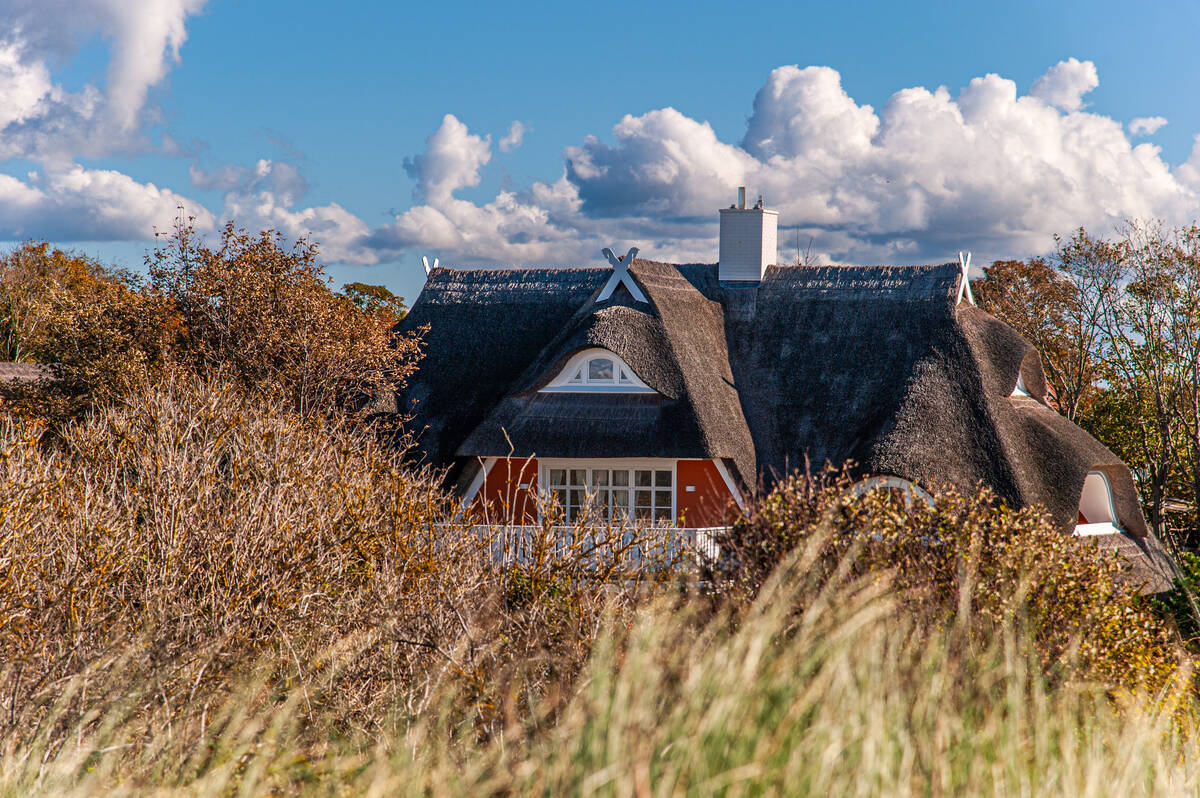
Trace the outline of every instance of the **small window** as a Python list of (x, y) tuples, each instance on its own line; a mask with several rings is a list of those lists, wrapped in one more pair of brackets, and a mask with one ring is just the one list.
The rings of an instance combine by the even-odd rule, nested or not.
[(541, 390), (546, 391), (603, 391), (630, 393), (652, 392), (653, 390), (637, 377), (633, 369), (613, 353), (600, 349), (591, 349), (578, 353), (570, 359), (559, 376)]
[(1080, 499), (1076, 526), (1073, 534), (1080, 536), (1111, 534), (1121, 531), (1118, 525), (1109, 480), (1103, 472), (1093, 471), (1086, 475)]

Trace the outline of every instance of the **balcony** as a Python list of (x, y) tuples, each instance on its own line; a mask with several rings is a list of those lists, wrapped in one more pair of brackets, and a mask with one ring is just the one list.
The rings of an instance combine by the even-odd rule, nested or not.
[(728, 527), (707, 527), (701, 528), (565, 525), (499, 525), (477, 524), (472, 526), (448, 525), (445, 529), (469, 532), (488, 548), (492, 561), (502, 566), (570, 563), (605, 571), (613, 570), (624, 571), (693, 570), (703, 562), (715, 560), (720, 552), (715, 537)]

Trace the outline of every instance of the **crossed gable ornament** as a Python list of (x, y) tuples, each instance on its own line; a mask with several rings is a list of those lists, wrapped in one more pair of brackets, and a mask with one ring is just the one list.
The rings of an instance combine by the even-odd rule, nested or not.
[(631, 247), (623, 258), (618, 258), (610, 248), (603, 248), (602, 253), (612, 266), (613, 272), (597, 297), (597, 302), (603, 302), (610, 298), (615, 290), (620, 285), (624, 285), (634, 299), (644, 303), (648, 301), (628, 270), (629, 266), (639, 251), (636, 247)]
[(969, 270), (971, 262), (971, 252), (966, 252), (964, 258), (964, 252), (959, 251), (959, 263), (961, 270), (961, 276), (956, 304), (961, 304), (964, 298), (964, 296), (971, 305), (976, 305), (969, 283)]

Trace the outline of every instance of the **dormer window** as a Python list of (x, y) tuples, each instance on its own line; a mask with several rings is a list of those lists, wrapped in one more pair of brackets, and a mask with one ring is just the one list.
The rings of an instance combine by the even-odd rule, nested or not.
[(558, 376), (541, 390), (545, 391), (568, 392), (615, 392), (638, 393), (654, 392), (634, 372), (632, 368), (612, 352), (598, 348), (581, 351), (572, 357)]
[(1103, 535), (1120, 532), (1110, 484), (1108, 478), (1103, 472), (1093, 471), (1086, 475), (1081, 495), (1077, 518), (1077, 524), (1074, 531), (1075, 536)]

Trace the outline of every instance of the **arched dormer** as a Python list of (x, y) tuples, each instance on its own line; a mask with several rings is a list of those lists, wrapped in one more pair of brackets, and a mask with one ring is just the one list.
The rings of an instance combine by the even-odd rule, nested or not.
[(631, 367), (611, 351), (600, 348), (590, 348), (581, 351), (572, 356), (557, 376), (540, 390), (547, 392), (598, 392), (621, 393), (653, 393), (654, 391), (639, 378)]
[(872, 490), (881, 489), (897, 491), (906, 507), (911, 506), (914, 501), (919, 501), (931, 507), (934, 505), (933, 497), (916, 483), (894, 476), (874, 476), (861, 480), (850, 487), (848, 494), (856, 498), (862, 497)]
[(1109, 534), (1120, 532), (1110, 483), (1106, 475), (1099, 471), (1090, 471), (1085, 478), (1080, 500), (1077, 524), (1073, 533), (1078, 536)]

